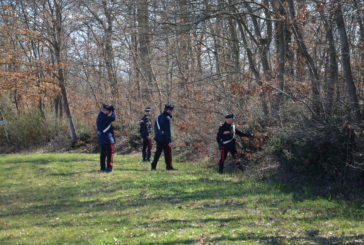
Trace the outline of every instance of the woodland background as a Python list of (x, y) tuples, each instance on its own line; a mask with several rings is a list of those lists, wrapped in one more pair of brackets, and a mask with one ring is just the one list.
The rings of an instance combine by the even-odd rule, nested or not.
[(285, 173), (313, 173), (330, 181), (337, 180), (339, 189), (351, 189), (352, 182), (363, 184), (362, 121), (364, 92), (364, 0), (297, 0), (119, 0), (10, 0), (0, 0), (0, 120), (7, 120), (7, 125), (0, 130), (0, 152), (7, 153), (41, 148), (47, 151), (62, 151), (74, 149), (96, 153), (95, 119), (103, 102), (115, 105), (118, 118), (115, 125), (119, 151), (130, 151), (139, 148), (138, 123), (145, 106), (151, 106), (156, 116), (167, 102), (175, 105), (174, 128), (174, 150), (181, 156), (198, 159), (205, 156), (217, 160), (216, 130), (227, 112), (237, 114), (237, 123), (243, 130), (254, 133), (258, 136), (254, 141), (242, 140), (241, 144), (254, 149), (247, 157), (252, 160), (257, 155), (274, 156)]

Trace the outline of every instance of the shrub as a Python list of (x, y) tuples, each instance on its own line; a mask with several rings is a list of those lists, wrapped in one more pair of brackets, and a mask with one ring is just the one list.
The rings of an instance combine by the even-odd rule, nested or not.
[(139, 151), (140, 148), (142, 144), (141, 141), (139, 130), (139, 125), (131, 125), (127, 126), (122, 124), (116, 125), (118, 124), (115, 124), (114, 129), (115, 136), (117, 143), (118, 151), (124, 153), (129, 153), (133, 151)]
[[(57, 142), (60, 144), (65, 144), (65, 140), (69, 140), (68, 135), (67, 127), (61, 124), (60, 125), (56, 125), (54, 120), (48, 118), (52, 116), (43, 115), (37, 111), (26, 112), (28, 113), (18, 114), (9, 112), (5, 115), (8, 122), (7, 127), (10, 143), (6, 140), (3, 130), (1, 128), (0, 139), (1, 139), (0, 143), (1, 151), (4, 152), (25, 150), (32, 149), (49, 144), (51, 141)], [(58, 142), (60, 138), (62, 138), (62, 142)]]
[(348, 124), (340, 125), (329, 124), (325, 125), (312, 122), (304, 128), (292, 129), (285, 131), (276, 132), (275, 136), (271, 138), (268, 144), (271, 152), (275, 155), (280, 163), (280, 167), (284, 172), (300, 176), (304, 176), (324, 181), (329, 181), (333, 184), (340, 183), (340, 189), (360, 183), (364, 173), (363, 156), (364, 142), (362, 137), (363, 131), (360, 127)]
[(51, 130), (48, 126), (45, 120), (40, 113), (35, 112), (26, 113), (21, 115), (14, 115), (8, 116), (8, 122), (7, 126), (10, 139), (11, 143), (15, 146), (20, 149), (28, 148), (32, 146), (36, 146), (42, 144), (50, 140), (51, 134)]

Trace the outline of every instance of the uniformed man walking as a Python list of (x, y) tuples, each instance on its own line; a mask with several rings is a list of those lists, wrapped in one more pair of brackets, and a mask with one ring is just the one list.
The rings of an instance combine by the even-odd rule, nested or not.
[(144, 162), (149, 162), (150, 160), (152, 148), (152, 142), (151, 137), (152, 129), (152, 125), (150, 117), (151, 113), (151, 109), (152, 108), (148, 107), (143, 111), (145, 111), (145, 115), (143, 117), (140, 121), (140, 133), (143, 143), (142, 153), (142, 157)]
[(157, 117), (155, 121), (155, 139), (157, 147), (156, 150), (153, 161), (151, 164), (151, 170), (155, 170), (162, 151), (164, 152), (166, 167), (167, 170), (175, 170), (172, 165), (172, 151), (171, 147), (172, 139), (171, 134), (172, 112), (174, 108), (172, 105), (165, 105), (164, 112)]
[(219, 164), (219, 173), (223, 173), (224, 169), (224, 163), (228, 153), (230, 152), (232, 156), (235, 161), (238, 168), (242, 170), (243, 170), (243, 168), (240, 163), (236, 158), (236, 143), (235, 136), (236, 134), (241, 137), (249, 137), (251, 138), (255, 136), (253, 134), (245, 133), (235, 128), (234, 119), (234, 114), (230, 114), (225, 116), (225, 123), (219, 127), (216, 139), (219, 147), (219, 149), (221, 152), (221, 156), (218, 166)]
[[(114, 143), (115, 145), (115, 140), (112, 123), (116, 117), (113, 106), (107, 105), (104, 104), (102, 110), (98, 115), (96, 122), (98, 138), (100, 146), (100, 171), (105, 172), (112, 172), (113, 168), (113, 156), (115, 152)], [(108, 162), (105, 164), (105, 160)]]

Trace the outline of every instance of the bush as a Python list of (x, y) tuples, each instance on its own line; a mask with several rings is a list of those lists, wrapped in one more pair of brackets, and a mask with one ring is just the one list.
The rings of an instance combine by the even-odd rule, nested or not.
[(133, 151), (139, 151), (140, 148), (142, 144), (139, 131), (139, 125), (131, 125), (127, 126), (122, 124), (118, 125), (116, 124), (114, 127), (114, 131), (117, 143), (120, 146), (118, 150), (119, 151), (123, 153), (129, 153)]
[(33, 112), (35, 113), (27, 113), (20, 115), (9, 117), (7, 126), (11, 144), (15, 145), (17, 148), (21, 149), (42, 144), (45, 142), (49, 141), (50, 137), (50, 130), (44, 119), (39, 113)]
[(327, 181), (332, 184), (339, 183), (341, 189), (357, 184), (362, 181), (364, 166), (363, 164), (364, 142), (362, 137), (363, 131), (360, 127), (348, 124), (340, 125), (335, 124), (325, 125), (310, 121), (304, 128), (292, 129), (285, 131), (276, 132), (275, 136), (271, 138), (268, 144), (271, 152), (276, 156), (280, 164), (280, 168), (286, 173), (313, 178), (322, 181)]
[(56, 127), (54, 120), (48, 119), (37, 111), (33, 111), (28, 113), (18, 114), (7, 113), (6, 117), (8, 122), (7, 127), (10, 143), (6, 139), (3, 129), (1, 129), (0, 138), (1, 139), (0, 143), (1, 151), (5, 152), (14, 151), (33, 149), (37, 147), (44, 146), (53, 140), (57, 141), (57, 139), (60, 135), (64, 139), (63, 135), (68, 135), (67, 128), (61, 125)]

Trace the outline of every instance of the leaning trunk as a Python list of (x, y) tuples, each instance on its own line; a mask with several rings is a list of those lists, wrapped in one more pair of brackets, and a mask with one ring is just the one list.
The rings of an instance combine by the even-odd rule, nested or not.
[(346, 83), (348, 98), (351, 110), (355, 120), (359, 121), (361, 119), (361, 115), (359, 106), (358, 99), (356, 92), (356, 87), (354, 83), (351, 67), (350, 50), (349, 43), (347, 35), (341, 7), (340, 3), (338, 3), (338, 6), (335, 12), (337, 26), (341, 43), (342, 67), (343, 65), (344, 78)]

